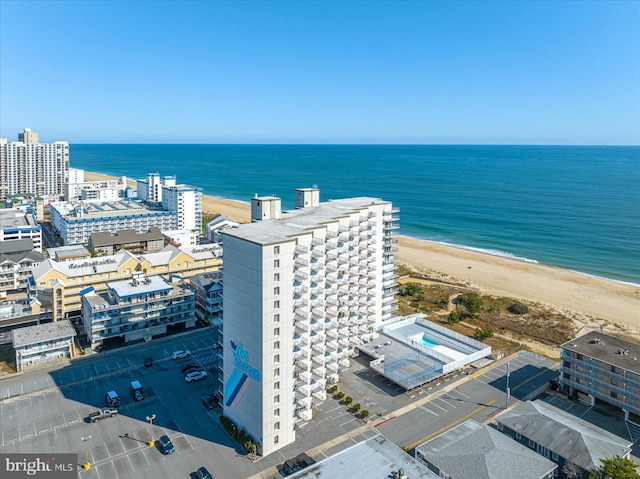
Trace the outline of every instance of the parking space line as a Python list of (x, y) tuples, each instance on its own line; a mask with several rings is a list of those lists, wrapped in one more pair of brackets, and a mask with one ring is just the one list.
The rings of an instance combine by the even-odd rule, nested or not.
[(460, 391), (458, 390), (460, 389), (454, 389), (450, 392), (455, 392), (466, 398), (470, 399), (470, 396), (469, 396), (465, 394)]
[(440, 416), (438, 414), (434, 412), (423, 406), (419, 406), (419, 408), (436, 416)]
[(135, 471), (135, 469), (132, 462), (130, 458), (130, 456), (128, 453), (127, 456), (126, 456), (133, 470), (134, 473)]
[(353, 418), (348, 421), (339, 425), (338, 427), (341, 427), (347, 424), (356, 420), (356, 418)]
[[(446, 396), (442, 396), (437, 399), (443, 400), (442, 401), (446, 404), (454, 408), (456, 408), (456, 406), (449, 402), (444, 399), (445, 397)], [(455, 398), (450, 398), (453, 399)]]
[[(427, 404), (429, 404), (439, 408), (440, 409), (445, 412), (449, 412), (447, 411), (449, 410), (445, 409), (437, 404), (436, 405), (434, 401), (432, 401)], [(436, 399), (438, 399), (437, 397)]]

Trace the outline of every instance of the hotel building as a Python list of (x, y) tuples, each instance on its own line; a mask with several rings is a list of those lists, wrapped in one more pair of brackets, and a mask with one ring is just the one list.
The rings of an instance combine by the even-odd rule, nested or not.
[(166, 334), (170, 328), (174, 330), (193, 327), (195, 323), (195, 295), (184, 283), (173, 285), (161, 277), (157, 276), (145, 278), (142, 274), (136, 274), (132, 279), (107, 283), (107, 292), (88, 291), (82, 295), (82, 314), (84, 329), (93, 348), (108, 339), (123, 338), (125, 343), (145, 339), (150, 339), (154, 336)]
[(84, 260), (59, 262), (49, 258), (34, 268), (28, 282), (28, 293), (30, 298), (38, 299), (44, 306), (53, 309), (53, 321), (79, 315), (81, 308), (81, 292), (91, 287), (98, 292), (106, 291), (108, 282), (130, 279), (134, 273), (141, 272), (147, 277), (158, 275), (168, 278), (175, 276), (187, 280), (197, 274), (218, 271), (222, 265), (222, 248), (214, 244), (181, 249), (171, 245), (158, 252), (136, 256), (123, 248), (114, 255)]
[(202, 196), (201, 189), (196, 187), (185, 185), (179, 185), (175, 186), (165, 186), (162, 190), (162, 201), (163, 209), (177, 213), (177, 226), (173, 230), (187, 230), (196, 232), (199, 235), (202, 231)]
[(152, 227), (156, 227), (162, 230), (170, 230), (177, 229), (178, 219), (178, 213), (174, 211), (168, 211), (158, 207), (152, 207), (138, 200), (123, 200), (110, 202), (60, 202), (51, 204), (50, 211), (52, 228), (63, 238), (65, 245), (78, 244), (87, 244), (92, 233), (103, 232), (115, 233), (120, 230), (132, 229), (139, 233), (147, 232)]
[(640, 424), (640, 344), (596, 331), (595, 330), (561, 345), (561, 359), (560, 382), (570, 396), (576, 395), (593, 406), (601, 402), (620, 408), (625, 413), (625, 419)]
[(22, 209), (18, 208), (12, 209), (0, 209), (0, 242), (4, 242), (11, 241), (28, 239), (32, 241), (34, 250), (42, 253), (42, 227), (37, 223), (33, 213), (26, 212)]
[(325, 399), (327, 386), (338, 381), (340, 371), (349, 367), (349, 358), (357, 353), (356, 347), (369, 337), (381, 322), (392, 317), (396, 308), (396, 241), (394, 237), (398, 219), (390, 202), (370, 197), (352, 198), (320, 203), (317, 188), (296, 189), (294, 210), (282, 213), (280, 198), (258, 197), (251, 199), (252, 223), (223, 231), (224, 257), (223, 377), (224, 389), (224, 414), (258, 441), (264, 456), (296, 441), (296, 426), (312, 419), (312, 405)]
[(146, 180), (137, 180), (136, 185), (137, 191), (136, 191), (138, 199), (146, 201), (157, 202), (163, 202), (163, 187), (171, 187), (176, 185), (176, 176), (168, 176), (160, 177), (159, 173), (149, 173)]
[(7, 138), (0, 138), (0, 202), (4, 202), (8, 195), (23, 194), (30, 194), (41, 197), (51, 195), (60, 197), (64, 194), (64, 187), (68, 180), (69, 162), (69, 146), (67, 141), (58, 141), (46, 144), (39, 143), (38, 135), (25, 127), (24, 133), (19, 134), (19, 142), (7, 142)]
[(84, 182), (84, 170), (71, 168), (69, 170), (69, 180), (65, 187), (65, 192), (64, 197), (65, 201), (86, 201), (90, 200), (101, 201), (116, 201), (126, 196), (127, 184), (126, 177), (124, 176), (117, 180), (109, 180)]

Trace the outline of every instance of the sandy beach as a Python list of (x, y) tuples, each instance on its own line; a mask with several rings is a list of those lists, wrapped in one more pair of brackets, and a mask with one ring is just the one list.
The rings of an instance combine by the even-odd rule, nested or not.
[[(421, 240), (399, 236), (399, 259), (401, 263), (410, 265), (422, 271), (444, 276), (479, 288), (482, 293), (516, 298), (540, 303), (596, 319), (601, 319), (627, 327), (637, 333), (640, 329), (640, 286), (628, 284), (581, 274), (555, 267), (506, 258)], [(243, 223), (250, 221), (250, 204), (203, 195), (203, 212), (205, 216), (221, 214)], [(111, 179), (107, 175), (85, 172), (85, 181)], [(134, 188), (136, 182), (129, 182)]]

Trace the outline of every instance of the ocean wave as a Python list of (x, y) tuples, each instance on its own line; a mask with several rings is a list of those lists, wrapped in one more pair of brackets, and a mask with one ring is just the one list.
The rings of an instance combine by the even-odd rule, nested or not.
[(493, 249), (482, 248), (439, 241), (426, 240), (433, 243), (456, 248), (472, 251), (479, 253), (520, 261), (528, 263), (536, 264), (540, 264), (539, 261), (524, 257), (517, 256), (511, 253)]

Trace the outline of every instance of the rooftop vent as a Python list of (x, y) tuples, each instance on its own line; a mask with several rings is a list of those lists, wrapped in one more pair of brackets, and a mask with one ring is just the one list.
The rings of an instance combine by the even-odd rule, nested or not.
[(598, 337), (596, 337), (589, 341), (590, 344), (605, 344), (602, 341), (602, 339)]
[(618, 350), (616, 354), (623, 355), (628, 355), (629, 352), (627, 348), (622, 348)]

